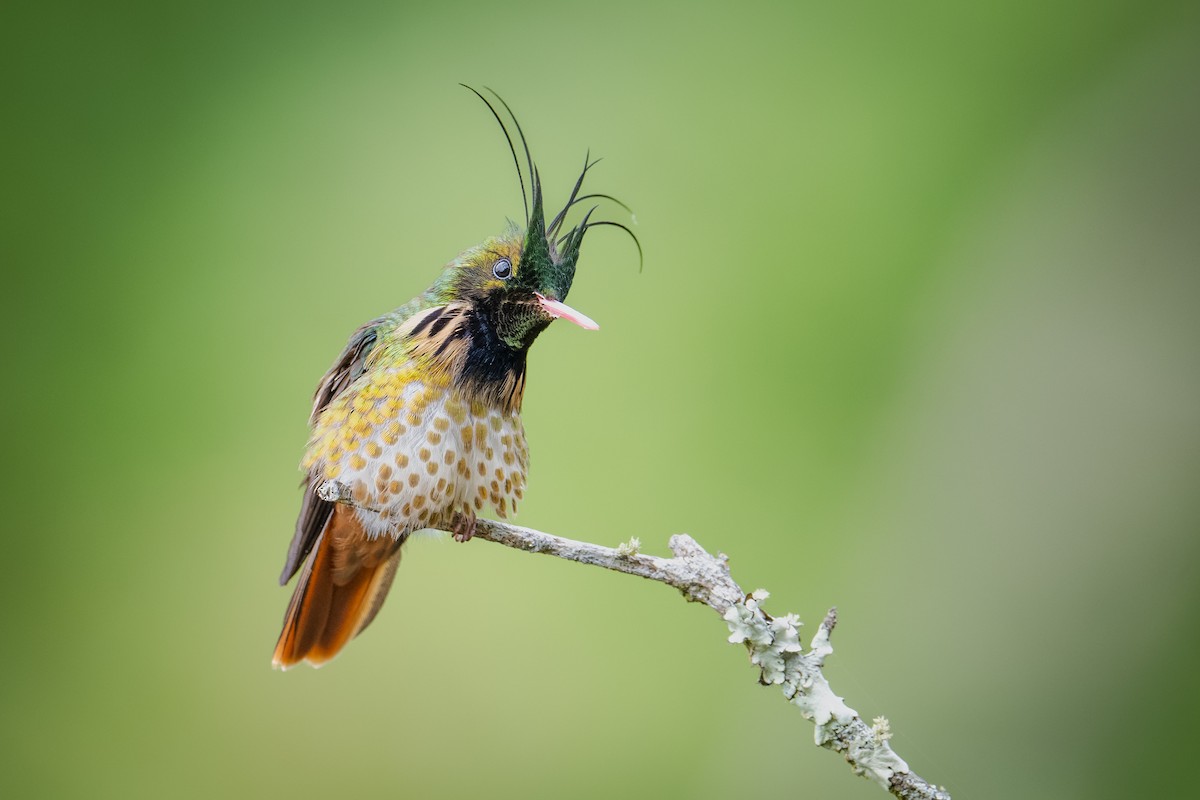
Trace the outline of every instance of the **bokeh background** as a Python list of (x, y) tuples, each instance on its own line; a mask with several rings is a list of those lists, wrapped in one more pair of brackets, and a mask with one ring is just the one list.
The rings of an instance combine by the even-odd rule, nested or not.
[(829, 604), (843, 614), (827, 674), (863, 716), (887, 715), (911, 767), (965, 798), (1182, 797), (1193, 789), (1200, 646), (1200, 270), (1200, 16), (1189, 2), (612, 3), (337, 4), (4, 4), (3, 305), (7, 471), (0, 683), (0, 794), (11, 797), (884, 797), (833, 754), (813, 747), (811, 725), (763, 687), (717, 617), (659, 585), (488, 545), (416, 540), (381, 618), (327, 669), (272, 672), (269, 657), (290, 590), (275, 585), (299, 501), (297, 468), (313, 386), (357, 324), (412, 297), (454, 255), (522, 214), (510, 156), (490, 114), (457, 81), (494, 86), (519, 112), (554, 204), (562, 202), (587, 148), (604, 157), (589, 184), (632, 205), (647, 259), (640, 275), (631, 242), (611, 229), (590, 233), (570, 302), (602, 323), (598, 335), (554, 325), (533, 348), (525, 413), (534, 462), (520, 523), (613, 546), (635, 534), (654, 553), (678, 530), (731, 555), (735, 579), (773, 591), (768, 610), (799, 612), (812, 630)]

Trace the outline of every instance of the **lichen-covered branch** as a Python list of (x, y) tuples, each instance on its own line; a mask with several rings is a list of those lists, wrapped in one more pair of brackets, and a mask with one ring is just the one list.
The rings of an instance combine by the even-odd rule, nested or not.
[[(830, 687), (822, 672), (825, 658), (833, 652), (830, 637), (837, 622), (836, 609), (830, 609), (805, 653), (800, 641), (798, 616), (771, 617), (760, 606), (769, 594), (761, 589), (747, 595), (732, 579), (725, 554), (711, 555), (686, 533), (672, 536), (669, 543), (673, 559), (640, 554), (640, 542), (634, 538), (614, 549), (491, 520), (478, 519), (473, 536), (520, 550), (548, 555), (646, 578), (675, 587), (690, 601), (704, 603), (722, 616), (731, 631), (728, 642), (745, 644), (752, 663), (760, 668), (760, 684), (780, 686), (786, 699), (800, 709), (802, 715), (814, 723), (816, 744), (841, 753), (857, 774), (871, 778), (902, 800), (951, 800), (949, 793), (917, 776), (887, 743), (892, 736), (887, 718), (877, 717), (869, 727)], [(318, 486), (318, 495), (325, 500), (355, 506), (348, 487), (335, 480)]]
[(780, 686), (785, 698), (816, 726), (816, 744), (841, 753), (856, 773), (873, 779), (892, 794), (905, 800), (950, 800), (949, 792), (918, 777), (889, 745), (891, 733), (887, 719), (878, 716), (869, 726), (833, 692), (822, 671), (825, 658), (833, 652), (830, 637), (837, 622), (836, 608), (827, 613), (806, 653), (799, 640), (797, 616), (770, 617), (760, 606), (768, 595), (762, 589), (747, 595), (731, 577), (725, 555), (710, 555), (691, 537), (681, 533), (670, 538), (673, 559), (640, 554), (636, 538), (615, 549), (569, 539), (495, 521), (479, 519), (474, 536), (526, 552), (541, 553), (638, 576), (670, 585), (681, 591), (688, 600), (703, 603), (721, 615), (732, 631), (728, 641), (746, 645), (752, 663), (760, 668), (760, 683)]

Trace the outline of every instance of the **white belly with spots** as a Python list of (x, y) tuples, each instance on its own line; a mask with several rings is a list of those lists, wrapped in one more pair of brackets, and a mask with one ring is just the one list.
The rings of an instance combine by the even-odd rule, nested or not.
[(337, 480), (349, 488), (360, 519), (370, 536), (400, 535), (423, 527), (449, 527), (456, 512), (473, 515), (489, 503), (502, 518), (513, 512), (524, 493), (528, 455), (520, 416), (465, 402), (456, 390), (431, 389), (417, 381), (406, 384), (391, 408), (400, 407), (374, 428), (351, 457), (341, 457)]

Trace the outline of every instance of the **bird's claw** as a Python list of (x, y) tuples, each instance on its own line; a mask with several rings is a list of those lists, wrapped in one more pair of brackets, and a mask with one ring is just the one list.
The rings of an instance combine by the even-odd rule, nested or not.
[(468, 513), (456, 512), (452, 524), (453, 537), (456, 542), (467, 542), (475, 535), (477, 517), (475, 513), (472, 511)]

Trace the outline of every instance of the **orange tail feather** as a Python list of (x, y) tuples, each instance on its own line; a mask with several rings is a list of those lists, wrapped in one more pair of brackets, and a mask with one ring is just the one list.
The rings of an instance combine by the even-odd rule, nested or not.
[(304, 660), (318, 667), (336, 656), (349, 640), (366, 628), (381, 607), (393, 580), (400, 558), (400, 542), (387, 536), (369, 539), (351, 508), (339, 505), (333, 511), (301, 574), (285, 616), (283, 628), (274, 652), (273, 665), (284, 670)]

